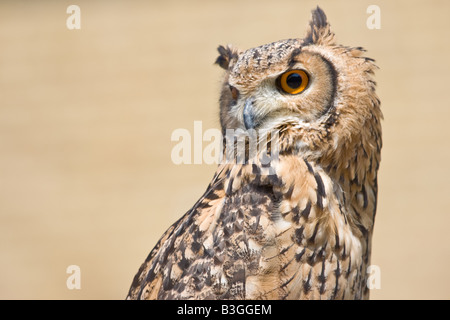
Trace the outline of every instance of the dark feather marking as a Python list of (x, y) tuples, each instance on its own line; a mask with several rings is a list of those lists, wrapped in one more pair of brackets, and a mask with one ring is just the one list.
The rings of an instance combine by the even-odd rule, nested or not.
[(377, 178), (375, 178), (373, 184), (374, 182), (373, 190), (375, 199), (374, 203), (374, 207), (372, 215), (373, 216), (372, 220), (373, 222), (376, 216), (377, 206), (378, 187), (378, 185)]
[(283, 249), (279, 252), (279, 255), (283, 255), (295, 244), (291, 243), (289, 246)]
[(340, 239), (338, 233), (336, 233), (335, 236), (335, 242), (336, 242), (335, 246), (335, 250), (338, 251), (340, 248)]
[(323, 260), (322, 264), (322, 268), (321, 273), (318, 277), (318, 280), (321, 284), (319, 291), (321, 295), (324, 294), (325, 290), (325, 286), (327, 278), (325, 274), (325, 260)]
[(239, 197), (234, 197), (232, 203), (233, 201), (233, 205), (238, 208), (240, 207), (241, 203), (241, 197), (237, 196)]
[(353, 204), (352, 206), (351, 206), (355, 214), (359, 221), (361, 220), (361, 215), (356, 209)]
[(212, 204), (210, 200), (209, 202), (209, 199), (205, 198), (205, 200), (204, 198), (200, 206), (199, 205), (200, 210), (202, 208), (208, 208), (213, 206), (213, 202)]
[[(347, 217), (347, 216), (344, 212), (340, 203), (339, 204), (339, 210), (342, 216), (343, 215), (344, 217), (344, 221), (346, 225), (348, 224)], [(344, 206), (346, 202), (346, 199), (345, 194), (343, 198)]]
[(213, 245), (216, 251), (218, 250), (218, 248), (222, 242), (222, 238), (218, 236), (218, 233), (213, 233)]
[(192, 277), (194, 285), (195, 285), (194, 288), (195, 291), (201, 291), (202, 287), (203, 289), (204, 283), (202, 282), (200, 277), (196, 275), (193, 275)]
[(164, 279), (162, 285), (164, 290), (171, 290), (173, 288), (173, 284), (174, 284), (170, 277), (171, 272), (172, 268), (172, 264), (169, 264), (167, 268), (168, 268), (167, 273), (168, 276), (164, 277)]
[(296, 276), (298, 271), (296, 272), (295, 272), (293, 276), (284, 282), (280, 287), (283, 288), (287, 286)]
[(275, 186), (279, 186), (281, 181), (280, 181), (279, 177), (275, 174), (270, 174), (272, 175), (268, 175), (268, 179), (271, 184)]
[(259, 214), (256, 218), (256, 220), (253, 226), (252, 225), (252, 229), (253, 233), (256, 233), (257, 232), (260, 220), (260, 216), (261, 217)]
[(291, 210), (293, 211), (288, 211), (287, 213), (283, 214), (283, 217), (289, 213), (292, 212), (292, 219), (294, 223), (298, 224), (300, 219), (300, 212), (298, 206), (295, 207)]
[(288, 228), (283, 231), (277, 234), (275, 237), (276, 238), (280, 237), (280, 236), (289, 231), (290, 231), (291, 228)]
[(326, 242), (321, 248), (318, 253), (317, 256), (317, 257), (321, 259), (325, 259), (325, 251), (328, 244), (328, 242)]
[(234, 227), (235, 231), (239, 232), (243, 230), (243, 228), (241, 224), (237, 221), (234, 222)]
[(301, 227), (295, 230), (295, 242), (300, 245), (303, 239), (303, 236), (304, 226), (301, 226)]
[(301, 217), (302, 216), (307, 220), (309, 216), (311, 208), (311, 204), (308, 200), (308, 202), (305, 208), (301, 213)]
[(202, 237), (203, 236), (203, 232), (199, 230), (197, 225), (195, 226), (197, 227), (196, 230), (192, 233), (193, 235), (194, 240), (196, 240), (196, 241)]
[(187, 260), (184, 256), (184, 254), (180, 260), (179, 260), (177, 264), (180, 268), (180, 269), (185, 270), (189, 267), (189, 264), (190, 266), (189, 260)]
[(336, 296), (338, 292), (339, 288), (339, 279), (341, 275), (341, 271), (340, 266), (339, 259), (337, 259), (337, 265), (335, 271), (334, 269), (335, 281), (335, 287), (334, 287), (332, 299), (334, 299)]
[[(317, 184), (317, 196), (318, 198), (322, 198), (326, 197), (325, 189), (323, 181), (320, 175), (321, 174), (316, 173), (314, 176)], [(323, 208), (322, 206), (321, 208)]]
[(225, 226), (224, 226), (223, 230), (224, 236), (225, 238), (229, 238), (234, 232), (233, 228), (227, 225)]
[(363, 195), (363, 208), (366, 209), (368, 205), (368, 198), (367, 194), (364, 183), (362, 186), (362, 190), (361, 191)]
[(299, 262), (300, 262), (300, 261), (305, 253), (306, 251), (306, 250), (304, 247), (303, 249), (299, 254), (298, 252), (295, 256), (296, 261)]
[(288, 148), (290, 149), (285, 149), (279, 150), (279, 155), (284, 156), (289, 156), (294, 154), (294, 149), (292, 148)]
[(214, 192), (212, 192), (208, 194), (206, 198), (207, 199), (210, 201), (218, 199), (220, 197)]
[(213, 259), (215, 265), (222, 265), (224, 261), (224, 255), (215, 255)]
[(278, 253), (273, 256), (266, 258), (267, 261), (280, 256), (281, 255), (282, 255), (288, 251), (294, 244), (292, 242), (289, 246), (283, 249)]
[(286, 264), (285, 264), (280, 268), (280, 272), (284, 272), (284, 271), (290, 264), (295, 258), (290, 259)]
[(290, 69), (291, 68), (297, 63), (297, 62), (295, 58), (301, 53), (301, 48), (299, 47), (293, 50), (289, 59), (288, 65)]
[(176, 285), (176, 289), (178, 293), (180, 293), (184, 291), (186, 284), (183, 282), (178, 282)]
[(347, 279), (349, 277), (351, 270), (351, 265), (352, 267), (351, 260), (351, 255), (349, 255), (349, 261), (348, 268), (346, 272), (346, 275), (345, 275)]
[(307, 278), (305, 282), (305, 280), (303, 280), (303, 292), (306, 294), (310, 291), (312, 287), (311, 284), (312, 268), (310, 270)]
[(210, 258), (214, 256), (214, 249), (210, 248), (209, 249), (207, 248), (203, 245), (203, 252), (204, 252), (206, 256), (210, 257)]
[(234, 179), (232, 176), (229, 180), (228, 187), (227, 185), (226, 195), (229, 196), (232, 194), (232, 190), (233, 190), (232, 188)]
[(259, 208), (252, 208), (250, 212), (250, 215), (253, 216), (261, 216), (262, 212), (263, 211)]
[(194, 266), (193, 271), (195, 274), (199, 274), (199, 275), (203, 273), (205, 269), (205, 265), (202, 263), (198, 263)]
[(363, 238), (368, 239), (368, 230), (361, 224), (357, 223), (356, 225), (362, 234), (363, 236)]
[[(328, 105), (324, 110), (323, 115), (330, 112), (331, 114), (334, 113), (335, 109), (334, 102), (335, 104), (335, 99), (337, 91), (338, 74), (333, 64), (327, 59), (321, 55), (317, 54), (317, 56), (321, 58), (324, 62), (330, 74), (331, 82), (332, 89), (330, 90), (332, 91), (330, 97), (328, 104)], [(331, 123), (327, 125), (328, 127), (332, 125), (336, 120), (337, 119), (332, 116), (327, 120)]]
[[(355, 173), (355, 175), (354, 180), (353, 178), (350, 182), (353, 184), (355, 184), (359, 186), (360, 184), (359, 182), (360, 180), (357, 173)], [(355, 158), (354, 162), (357, 163), (357, 156), (355, 156)]]
[(305, 164), (307, 165), (308, 171), (312, 174), (314, 174), (314, 171), (310, 163), (305, 159), (304, 160)]
[(309, 243), (314, 243), (315, 239), (316, 236), (318, 231), (319, 223), (316, 223), (313, 233), (309, 239), (308, 240)]
[(243, 219), (244, 219), (245, 214), (242, 208), (239, 208), (237, 213), (238, 217), (238, 218)]
[(309, 263), (312, 267), (315, 263), (316, 259), (317, 251), (313, 251), (312, 253), (307, 259), (308, 265)]
[(197, 243), (196, 241), (191, 244), (191, 249), (193, 252), (194, 253), (198, 253), (200, 249), (202, 246), (202, 244), (198, 242)]
[(285, 193), (285, 197), (286, 199), (290, 199), (292, 197), (293, 191), (295, 187), (295, 186), (293, 183), (289, 188), (287, 192)]

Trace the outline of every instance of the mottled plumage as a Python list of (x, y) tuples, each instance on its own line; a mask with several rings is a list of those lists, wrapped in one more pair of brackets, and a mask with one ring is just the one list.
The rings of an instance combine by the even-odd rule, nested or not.
[[(370, 263), (371, 244), (377, 201), (377, 172), (380, 161), (382, 116), (372, 77), (375, 67), (372, 59), (363, 56), (364, 49), (337, 45), (323, 10), (316, 8), (306, 38), (279, 41), (242, 52), (232, 47), (219, 47), (220, 55), (216, 62), (226, 70), (220, 100), (220, 116), (223, 133), (228, 129), (243, 129), (236, 135), (245, 135), (246, 130), (257, 129), (262, 145), (253, 158), (247, 144), (244, 162), (230, 161), (220, 164), (205, 193), (191, 209), (167, 230), (136, 274), (128, 295), (129, 299), (363, 299), (369, 296), (366, 270)], [(288, 94), (279, 88), (280, 76), (291, 70), (303, 70), (308, 76), (308, 85), (299, 94)], [(275, 147), (279, 153), (265, 162)], [(297, 75), (290, 82), (294, 88), (299, 80)]]

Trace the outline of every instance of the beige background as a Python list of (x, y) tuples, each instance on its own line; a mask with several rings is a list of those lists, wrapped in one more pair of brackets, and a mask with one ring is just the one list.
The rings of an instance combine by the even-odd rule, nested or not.
[[(215, 169), (214, 165), (174, 165), (171, 161), (171, 132), (179, 127), (193, 130), (193, 121), (202, 120), (204, 129), (218, 127), (217, 104), (221, 71), (214, 63), (217, 45), (232, 43), (244, 49), (281, 39), (303, 36), (312, 10), (318, 3), (325, 10), (341, 44), (365, 47), (381, 68), (377, 74), (378, 88), (385, 117), (383, 157), (379, 183), (379, 202), (372, 261), (381, 268), (381, 289), (372, 291), (373, 299), (450, 299), (450, 222), (449, 197), (450, 158), (449, 58), (450, 1), (432, 1), (232, 1), (0, 1), (0, 299), (123, 299), (140, 264), (166, 228), (191, 207), (206, 187)], [(66, 7), (77, 3), (81, 8), (81, 30), (71, 31), (66, 28)], [(73, 263), (81, 267), (81, 290), (68, 290), (66, 268)], [(381, 30), (368, 30), (366, 9), (372, 3), (381, 7)]]

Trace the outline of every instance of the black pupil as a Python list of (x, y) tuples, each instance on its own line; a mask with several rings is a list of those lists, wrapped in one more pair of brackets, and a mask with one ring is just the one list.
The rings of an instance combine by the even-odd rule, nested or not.
[(302, 78), (300, 74), (296, 73), (292, 73), (287, 77), (286, 82), (289, 87), (293, 89), (299, 88), (301, 86), (302, 82)]

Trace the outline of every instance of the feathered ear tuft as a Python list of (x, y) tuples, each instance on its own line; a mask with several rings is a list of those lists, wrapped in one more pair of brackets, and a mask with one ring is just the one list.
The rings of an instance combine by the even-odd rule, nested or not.
[(319, 45), (322, 44), (326, 45), (330, 45), (334, 44), (334, 33), (330, 29), (330, 25), (327, 20), (327, 18), (324, 12), (321, 8), (317, 6), (317, 8), (312, 11), (312, 17), (310, 22), (308, 31), (306, 36), (303, 40), (303, 45), (308, 45), (315, 44)]
[(218, 57), (215, 62), (217, 64), (224, 69), (227, 70), (237, 61), (239, 53), (238, 49), (234, 48), (230, 45), (227, 45), (227, 47), (221, 46), (218, 47), (218, 51), (220, 55)]

